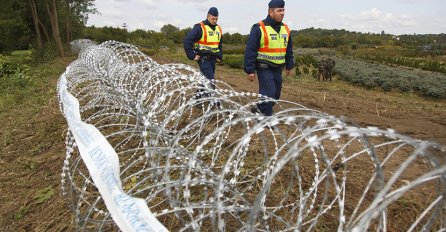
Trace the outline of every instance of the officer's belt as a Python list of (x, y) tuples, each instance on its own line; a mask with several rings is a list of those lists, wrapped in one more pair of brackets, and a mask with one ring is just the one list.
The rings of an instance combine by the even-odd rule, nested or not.
[(215, 56), (211, 55), (202, 55), (201, 58), (205, 60), (208, 60), (212, 58), (215, 58)]
[(267, 61), (262, 61), (264, 60), (260, 61), (258, 60), (256, 63), (256, 67), (259, 69), (264, 69), (275, 68), (279, 68), (283, 67), (284, 64), (277, 64)]

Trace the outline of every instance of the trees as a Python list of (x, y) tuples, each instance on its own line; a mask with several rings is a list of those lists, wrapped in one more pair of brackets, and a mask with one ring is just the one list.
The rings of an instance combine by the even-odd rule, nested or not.
[(39, 25), (40, 21), (37, 12), (37, 8), (35, 0), (28, 0), (28, 1), (31, 11), (34, 27), (34, 28), (36, 35), (37, 47), (38, 49), (42, 49), (43, 47), (42, 39), (40, 30)]
[(57, 9), (56, 0), (47, 0), (45, 1), (46, 9), (47, 9), (50, 20), (52, 33), (55, 43), (61, 57), (64, 57), (64, 49), (62, 43), (61, 36), (60, 38), (59, 22), (57, 13)]
[(5, 1), (2, 1), (0, 9), (0, 54), (8, 51), (27, 48), (28, 44), (31, 39), (32, 35), (32, 30), (29, 25), (26, 19), (27, 13), (26, 2), (19, 0), (9, 0)]
[(231, 33), (225, 32), (222, 37), (225, 44), (235, 44), (239, 45), (246, 44), (247, 38), (248, 40), (248, 35), (242, 35), (239, 33), (229, 34)]
[(30, 45), (42, 51), (46, 44), (53, 44), (57, 48), (59, 56), (64, 56), (64, 41), (67, 45), (72, 39), (80, 34), (85, 26), (89, 14), (97, 12), (94, 6), (94, 0), (29, 0), (25, 1), (21, 0), (2, 0), (0, 11), (0, 52), (6, 52), (19, 49), (28, 49)]
[(183, 37), (184, 38), (185, 33), (183, 36), (179, 28), (170, 24), (167, 24), (160, 28), (161, 33), (165, 36), (165, 38), (172, 40), (178, 43), (183, 41), (179, 38)]
[(94, 6), (94, 0), (64, 0), (65, 5), (63, 9), (65, 16), (65, 25), (66, 30), (65, 34), (66, 38), (65, 41), (68, 43), (73, 40), (73, 34), (80, 34), (87, 22), (89, 15), (97, 13), (97, 9)]

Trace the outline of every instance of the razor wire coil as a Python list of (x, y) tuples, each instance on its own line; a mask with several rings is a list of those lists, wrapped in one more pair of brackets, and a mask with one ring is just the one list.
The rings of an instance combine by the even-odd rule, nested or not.
[[(442, 145), (401, 135), (390, 129), (356, 126), (344, 119), (335, 117), (290, 101), (269, 99), (258, 94), (237, 91), (222, 81), (215, 81), (217, 88), (213, 89), (204, 76), (194, 68), (183, 64), (159, 64), (132, 45), (114, 41), (108, 41), (99, 45), (87, 42), (77, 43), (71, 44), (75, 51), (80, 51), (79, 58), (71, 64), (65, 73), (68, 91), (78, 99), (82, 120), (96, 127), (106, 138), (118, 155), (122, 188), (130, 195), (144, 200), (151, 211), (166, 228), (175, 231), (314, 231), (327, 230), (350, 231), (445, 231), (446, 216), (446, 148)], [(62, 170), (62, 190), (75, 214), (77, 228), (82, 231), (99, 231), (118, 230), (82, 160), (73, 135), (69, 130), (66, 139), (66, 156)], [(263, 101), (274, 102), (278, 110), (273, 116), (268, 117), (252, 113), (250, 108)], [(204, 97), (196, 98), (198, 91)], [(65, 107), (61, 99), (60, 108)]]

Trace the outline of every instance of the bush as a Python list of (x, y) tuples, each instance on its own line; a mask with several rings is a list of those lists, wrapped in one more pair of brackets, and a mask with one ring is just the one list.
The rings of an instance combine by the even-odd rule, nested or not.
[(1, 60), (0, 61), (0, 77), (5, 77), (15, 73), (21, 71), (21, 67), (19, 63), (15, 62), (11, 62), (10, 60), (3, 59)]
[(424, 91), (424, 95), (429, 97), (438, 98), (446, 97), (446, 93), (445, 93), (444, 89), (438, 88), (429, 88), (425, 93)]
[(32, 77), (30, 74), (30, 69), (29, 65), (25, 62), (26, 58), (20, 59), (15, 58), (17, 57), (2, 57), (0, 60), (0, 96), (3, 94), (11, 94), (15, 92), (28, 86), (28, 84), (32, 81)]
[(35, 63), (40, 63), (49, 61), (54, 59), (59, 56), (58, 51), (54, 42), (47, 42), (42, 49), (37, 49), (33, 51), (33, 58)]
[(408, 92), (412, 90), (412, 87), (409, 81), (402, 81), (399, 83), (399, 87), (398, 88), (403, 92)]
[(297, 77), (301, 75), (302, 73), (298, 67), (296, 67), (295, 72), (295, 76)]
[(316, 78), (317, 76), (317, 71), (318, 70), (314, 69), (312, 71), (312, 77)]
[(235, 48), (233, 49), (225, 49), (224, 52), (225, 55), (242, 55), (244, 54), (244, 50), (246, 49), (242, 48)]
[(138, 47), (139, 50), (143, 53), (148, 56), (152, 56), (157, 54), (159, 53), (159, 49), (151, 48), (142, 47)]
[(391, 84), (386, 82), (387, 83), (382, 83), (384, 84), (380, 87), (385, 91), (386, 91), (386, 92), (391, 90), (392, 88)]
[(304, 65), (308, 66), (312, 66), (311, 65), (316, 67), (318, 62), (316, 58), (312, 55), (308, 54), (304, 55), (299, 55), (295, 57), (295, 65), (298, 66)]
[(223, 64), (227, 65), (232, 68), (243, 69), (244, 67), (244, 57), (241, 55), (226, 55), (223, 60)]

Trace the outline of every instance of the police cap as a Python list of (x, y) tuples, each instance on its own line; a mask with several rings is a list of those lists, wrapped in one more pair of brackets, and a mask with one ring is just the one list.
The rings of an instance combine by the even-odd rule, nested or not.
[(218, 16), (219, 12), (218, 14), (218, 9), (215, 7), (211, 7), (208, 12), (208, 14), (209, 14), (213, 16)]
[(286, 3), (282, 0), (271, 0), (268, 5), (270, 9), (271, 8), (284, 8), (285, 4)]

